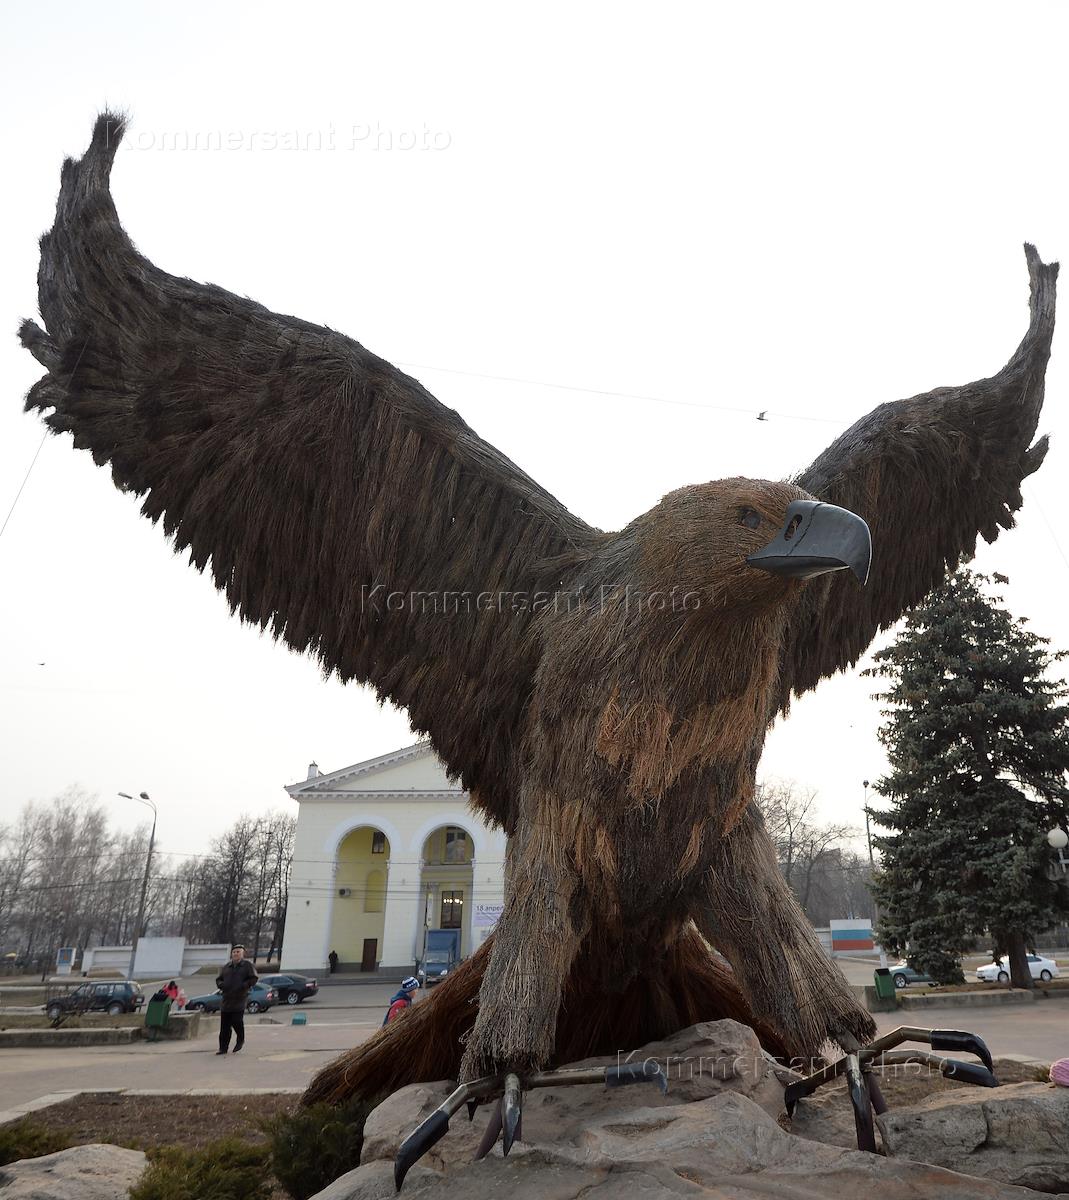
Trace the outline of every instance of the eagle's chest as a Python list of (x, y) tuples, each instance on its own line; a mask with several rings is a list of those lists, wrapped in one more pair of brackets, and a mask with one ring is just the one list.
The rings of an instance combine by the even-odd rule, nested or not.
[(581, 874), (590, 906), (606, 926), (618, 923), (632, 927), (650, 920), (669, 919), (689, 913), (698, 898), (718, 845), (753, 795), (753, 774), (745, 763), (729, 763), (707, 768), (681, 780), (656, 803), (639, 805), (618, 803), (602, 813), (584, 836), (595, 852), (583, 856)]

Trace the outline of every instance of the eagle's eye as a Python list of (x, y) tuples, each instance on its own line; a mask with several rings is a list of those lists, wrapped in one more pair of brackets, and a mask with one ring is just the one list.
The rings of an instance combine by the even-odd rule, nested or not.
[(762, 523), (762, 519), (759, 513), (754, 509), (747, 507), (743, 507), (739, 509), (739, 523), (753, 530), (758, 529)]

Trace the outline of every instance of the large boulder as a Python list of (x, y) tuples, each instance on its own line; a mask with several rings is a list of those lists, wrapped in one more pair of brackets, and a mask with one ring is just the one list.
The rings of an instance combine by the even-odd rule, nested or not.
[[(890, 1159), (804, 1140), (784, 1132), (773, 1118), (747, 1096), (729, 1090), (692, 1103), (640, 1107), (592, 1117), (579, 1134), (571, 1139), (516, 1143), (508, 1160), (496, 1149), (484, 1162), (452, 1165), (442, 1173), (411, 1173), (403, 1192), (414, 1200), (526, 1200), (627, 1200), (678, 1200), (682, 1196), (760, 1200), (773, 1196), (802, 1200), (823, 1200), (861, 1194), (879, 1195), (882, 1200), (1024, 1200), (1035, 1195), (1026, 1189), (908, 1161)], [(363, 1166), (336, 1181), (318, 1200), (384, 1200), (393, 1194), (392, 1175), (384, 1159)]]
[[(748, 1097), (774, 1117), (783, 1111), (783, 1089), (751, 1029), (731, 1019), (700, 1023), (622, 1057), (618, 1061), (656, 1061), (669, 1080), (669, 1091), (664, 1097), (653, 1084), (640, 1084), (608, 1091), (601, 1083), (534, 1090), (524, 1095), (523, 1136), (530, 1143), (574, 1141), (593, 1119), (631, 1113), (638, 1106), (675, 1107), (728, 1091)], [(393, 1159), (399, 1144), (456, 1086), (451, 1080), (411, 1085), (393, 1094), (368, 1115), (361, 1158), (363, 1164), (382, 1159)], [(489, 1107), (481, 1107), (471, 1124), (464, 1109), (452, 1119), (449, 1133), (426, 1156), (423, 1163), (439, 1170), (455, 1162), (470, 1162), (490, 1118)], [(568, 1065), (573, 1068), (606, 1065), (606, 1059), (590, 1059)]]
[(877, 1119), (887, 1153), (898, 1157), (911, 1158), (1047, 1192), (1069, 1191), (1069, 1090), (1048, 1084), (1028, 1082), (1004, 1085), (997, 1089), (963, 1089), (938, 1093), (911, 1107), (893, 1109)]
[(22, 1160), (0, 1168), (0, 1190), (5, 1200), (125, 1200), (131, 1187), (138, 1181), (147, 1164), (146, 1155), (141, 1152), (103, 1144), (87, 1144), (41, 1157)]

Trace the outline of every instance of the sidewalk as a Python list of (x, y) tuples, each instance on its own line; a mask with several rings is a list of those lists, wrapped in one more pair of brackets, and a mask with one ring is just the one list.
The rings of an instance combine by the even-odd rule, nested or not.
[(381, 1014), (370, 1020), (355, 1012), (351, 1021), (317, 1022), (309, 1011), (309, 1025), (268, 1024), (255, 1017), (246, 1017), (246, 1045), (240, 1054), (217, 1057), (217, 1022), (208, 1018), (206, 1034), (193, 1041), (132, 1044), (128, 1046), (6, 1050), (0, 1060), (0, 1091), (5, 1109), (13, 1108), (51, 1092), (113, 1088), (157, 1089), (214, 1088), (304, 1088), (318, 1069), (368, 1036), (381, 1025)]

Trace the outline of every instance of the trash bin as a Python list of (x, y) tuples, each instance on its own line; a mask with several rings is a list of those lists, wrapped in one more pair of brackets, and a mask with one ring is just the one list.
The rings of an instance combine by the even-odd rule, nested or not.
[(889, 968), (884, 967), (874, 969), (874, 980), (877, 997), (881, 999), (894, 999), (896, 995), (896, 988)]
[(158, 999), (154, 998), (149, 1000), (145, 1013), (145, 1027), (151, 1030), (150, 1040), (154, 1041), (158, 1039), (160, 1029), (167, 1025), (172, 1002), (170, 998)]

